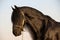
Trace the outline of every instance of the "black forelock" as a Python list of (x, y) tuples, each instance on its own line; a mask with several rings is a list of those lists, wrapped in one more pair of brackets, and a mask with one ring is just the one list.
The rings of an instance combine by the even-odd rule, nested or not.
[(13, 10), (11, 18), (11, 21), (14, 22), (19, 18), (19, 12), (16, 8), (15, 10)]

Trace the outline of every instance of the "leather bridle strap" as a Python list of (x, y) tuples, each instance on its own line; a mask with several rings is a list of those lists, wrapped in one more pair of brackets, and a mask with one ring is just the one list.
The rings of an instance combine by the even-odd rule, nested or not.
[(13, 25), (17, 28), (18, 28), (23, 31), (23, 27), (19, 25)]

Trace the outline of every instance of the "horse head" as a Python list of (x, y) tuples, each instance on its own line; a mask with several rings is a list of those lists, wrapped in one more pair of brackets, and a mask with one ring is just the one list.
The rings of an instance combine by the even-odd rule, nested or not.
[(13, 33), (16, 37), (17, 36), (21, 35), (21, 31), (23, 31), (24, 19), (24, 15), (22, 11), (21, 13), (17, 6), (15, 6), (15, 9), (12, 7), (13, 10), (11, 18), (13, 25)]

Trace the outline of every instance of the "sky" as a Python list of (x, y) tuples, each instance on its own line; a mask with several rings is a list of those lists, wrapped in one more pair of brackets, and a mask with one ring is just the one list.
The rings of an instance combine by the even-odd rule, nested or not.
[[(12, 33), (12, 27), (11, 16), (13, 9), (12, 11), (11, 5), (13, 8), (15, 4), (16, 5), (19, 7), (26, 6), (32, 7), (40, 11), (45, 15), (48, 15), (52, 18), (58, 22), (60, 22), (60, 0), (0, 0), (0, 40), (9, 40), (7, 39), (12, 40), (22, 40), (22, 36), (23, 34), (23, 40), (27, 40), (30, 39), (28, 40), (32, 40), (32, 39), (29, 32), (28, 33), (28, 28), (27, 30), (25, 29), (24, 33), (23, 31), (21, 36), (15, 37)], [(27, 38), (27, 39), (26, 39), (26, 38)]]

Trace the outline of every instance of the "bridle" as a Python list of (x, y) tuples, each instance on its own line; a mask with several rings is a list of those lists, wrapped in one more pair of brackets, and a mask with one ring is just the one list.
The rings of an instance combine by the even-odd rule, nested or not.
[[(22, 24), (23, 25), (15, 25), (17, 24), (13, 25), (17, 28), (18, 28), (22, 29), (24, 25), (25, 19), (24, 13), (21, 11), (21, 12), (24, 17)], [(21, 28), (21, 26), (22, 26), (22, 27)]]
[[(14, 25), (15, 27), (21, 29), (19, 30), (23, 30), (21, 26), (19, 25)], [(22, 34), (22, 40), (23, 40), (23, 32)]]
[(17, 28), (23, 29), (22, 28), (20, 25), (13, 25)]

